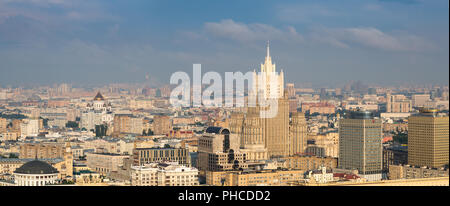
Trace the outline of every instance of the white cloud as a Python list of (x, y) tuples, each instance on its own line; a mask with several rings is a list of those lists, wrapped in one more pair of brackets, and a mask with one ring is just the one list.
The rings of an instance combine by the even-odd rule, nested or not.
[(314, 40), (331, 44), (338, 47), (344, 48), (348, 48), (352, 45), (357, 45), (389, 51), (412, 51), (416, 52), (429, 50), (434, 48), (434, 45), (422, 38), (418, 36), (406, 33), (389, 34), (372, 27), (358, 27), (354, 28), (320, 29), (311, 35)]
[[(53, 23), (58, 22), (61, 24), (66, 24), (65, 20), (73, 20), (87, 22), (110, 21), (118, 21), (120, 18), (110, 13), (106, 12), (102, 6), (96, 1), (89, 1), (81, 0), (77, 1), (63, 0), (0, 0), (0, 24), (5, 22), (9, 18), (19, 17), (21, 16), (45, 23)], [(54, 9), (52, 8), (59, 9), (58, 13), (47, 9)]]
[(277, 28), (270, 25), (257, 23), (252, 24), (248, 24), (232, 21), (234, 20), (229, 19), (218, 22), (208, 22), (204, 24), (204, 28), (203, 30), (207, 35), (211, 35), (215, 37), (229, 39), (241, 42), (247, 42), (265, 40), (273, 40), (294, 41), (298, 42), (303, 41), (303, 37), (296, 31), (294, 27), (289, 27), (282, 29)]
[(329, 18), (334, 17), (342, 15), (341, 13), (335, 10), (330, 10), (332, 9), (322, 6), (324, 5), (312, 4), (288, 4), (284, 5), (280, 5), (275, 9), (276, 13), (275, 14), (277, 18), (285, 22), (296, 23), (300, 23), (313, 22), (317, 21), (317, 18), (324, 18), (322, 17)]

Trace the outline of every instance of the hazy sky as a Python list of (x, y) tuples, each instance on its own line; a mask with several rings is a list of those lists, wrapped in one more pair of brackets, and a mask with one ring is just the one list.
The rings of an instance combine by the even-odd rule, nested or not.
[(264, 59), (266, 42), (270, 40), (272, 58), (278, 69), (284, 69), (286, 82), (322, 84), (333, 84), (356, 80), (379, 84), (395, 84), (400, 82), (449, 84), (449, 11), (448, 0), (322, 0), (296, 1), (230, 0), (222, 1), (198, 0), (194, 1), (146, 0), (119, 1), (115, 0), (0, 0), (0, 86), (27, 84), (49, 84), (64, 82), (83, 84), (88, 83), (143, 82), (147, 73), (153, 81), (168, 83), (172, 73), (178, 71), (192, 72), (192, 63), (201, 63), (203, 71), (238, 71), (259, 70), (260, 64)]

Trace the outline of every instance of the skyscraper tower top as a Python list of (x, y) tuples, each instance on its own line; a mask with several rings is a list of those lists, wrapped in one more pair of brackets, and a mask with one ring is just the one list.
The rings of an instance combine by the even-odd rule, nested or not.
[(253, 92), (258, 93), (262, 92), (264, 99), (270, 98), (274, 98), (274, 99), (282, 97), (284, 94), (284, 75), (283, 71), (277, 73), (276, 69), (276, 65), (272, 63), (270, 52), (269, 40), (267, 43), (267, 53), (265, 58), (265, 62), (261, 63), (261, 69), (259, 74), (254, 71), (253, 80), (254, 78)]
[(272, 62), (270, 54), (270, 44), (268, 40), (266, 50), (266, 55), (265, 59), (264, 64), (261, 64), (261, 72), (275, 72), (276, 70), (275, 64), (272, 64)]

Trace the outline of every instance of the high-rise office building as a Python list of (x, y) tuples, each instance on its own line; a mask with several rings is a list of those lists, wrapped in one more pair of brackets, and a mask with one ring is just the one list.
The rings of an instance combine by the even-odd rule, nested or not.
[(382, 177), (382, 140), (381, 119), (374, 119), (372, 113), (365, 111), (351, 111), (346, 118), (340, 120), (339, 135), (339, 169), (358, 170), (360, 176), (370, 181), (380, 180)]
[(409, 129), (408, 134), (408, 164), (416, 166), (426, 166), (435, 168), (442, 167), (449, 162), (449, 116), (438, 115), (438, 110), (434, 109), (421, 109), (420, 113), (414, 115), (409, 118), (408, 125)]

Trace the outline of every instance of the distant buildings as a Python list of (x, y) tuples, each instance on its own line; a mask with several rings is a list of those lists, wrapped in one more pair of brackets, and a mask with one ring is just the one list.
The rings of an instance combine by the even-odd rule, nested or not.
[(24, 122), (20, 123), (20, 131), (21, 131), (20, 135), (21, 137), (36, 136), (39, 134), (39, 120), (37, 119), (26, 119)]
[(424, 107), (429, 100), (430, 102), (430, 95), (428, 94), (414, 94), (416, 95), (412, 95), (412, 103), (413, 107)]
[(20, 145), (20, 158), (27, 158), (50, 159), (54, 159), (58, 158), (64, 160), (61, 164), (61, 168), (59, 171), (61, 177), (67, 177), (72, 176), (73, 164), (73, 155), (71, 151), (69, 143), (63, 144), (65, 143), (25, 143)]
[(169, 133), (173, 128), (172, 127), (172, 122), (169, 116), (155, 116), (153, 120), (153, 131), (155, 135), (165, 135)]
[(334, 114), (335, 112), (335, 106), (324, 102), (322, 103), (302, 103), (301, 107), (301, 111), (304, 112), (309, 112), (309, 114), (319, 113), (320, 114)]
[(133, 152), (133, 165), (141, 165), (160, 162), (176, 162), (180, 165), (189, 166), (191, 165), (190, 155), (188, 150), (184, 148), (135, 148)]
[[(282, 70), (278, 73), (270, 55), (268, 46), (266, 56), (258, 72), (253, 71), (253, 77), (258, 77), (248, 89), (246, 101), (253, 97), (261, 97), (265, 100), (276, 100), (276, 115), (269, 117), (263, 113), (269, 109), (261, 104), (239, 108), (174, 108), (169, 105), (170, 87), (154, 88), (140, 84), (118, 84), (97, 88), (73, 88), (63, 84), (52, 87), (0, 89), (0, 185), (35, 185), (58, 184), (63, 180), (80, 185), (192, 186), (201, 184), (230, 186), (331, 185), (448, 185), (448, 169), (442, 169), (448, 162), (448, 117), (431, 110), (424, 110), (419, 114), (410, 115), (421, 106), (448, 110), (448, 86), (431, 87), (369, 88), (359, 81), (345, 89), (337, 88), (313, 88), (311, 84), (305, 84), (298, 89), (291, 83), (284, 85), (284, 74)], [(40, 176), (33, 172), (37, 168), (46, 168), (53, 172)], [(38, 163), (36, 167), (25, 166), (37, 158), (49, 165)], [(107, 102), (100, 92), (92, 93), (92, 89), (109, 95)], [(349, 110), (360, 110), (349, 112), (345, 119), (339, 118)], [(379, 114), (380, 118), (373, 117), (369, 111)], [(23, 165), (28, 173), (20, 173)], [(14, 184), (14, 175), (18, 182)], [(269, 80), (277, 80), (277, 84)]]
[(114, 115), (111, 108), (111, 104), (106, 102), (104, 98), (101, 94), (102, 93), (98, 92), (94, 99), (92, 103), (88, 103), (85, 109), (81, 114), (80, 123), (80, 128), (84, 128), (87, 130), (95, 130), (95, 126), (97, 125), (108, 124), (112, 122), (114, 117)]
[(286, 85), (286, 89), (288, 93), (288, 97), (289, 99), (294, 98), (296, 94), (295, 89), (294, 83), (287, 83)]
[[(311, 140), (313, 144), (308, 144), (308, 145), (305, 151), (306, 154), (313, 154), (317, 156), (326, 157), (324, 156), (333, 157), (338, 157), (339, 155), (339, 133), (336, 131), (331, 131), (329, 132), (321, 133), (314, 135), (309, 135), (307, 140)], [(315, 151), (318, 150), (313, 148), (320, 148), (323, 150), (320, 154)]]
[(36, 158), (34, 157), (41, 158), (64, 158), (69, 152), (70, 154), (70, 148), (67, 148), (68, 145), (63, 143), (24, 143), (20, 145), (20, 158)]
[(438, 111), (434, 109), (422, 109), (419, 113), (412, 116), (409, 119), (408, 125), (409, 129), (408, 136), (408, 164), (415, 166), (426, 166), (436, 168), (440, 168), (449, 163), (449, 117), (447, 116), (438, 115)]
[(371, 113), (367, 111), (353, 111), (345, 118), (340, 120), (339, 137), (339, 168), (352, 170), (353, 169), (357, 169), (360, 176), (371, 181), (380, 180), (382, 177), (382, 147), (381, 143), (382, 139), (381, 130), (381, 119), (374, 119)]
[(207, 172), (206, 177), (206, 184), (216, 186), (286, 186), (299, 181), (304, 180), (304, 171), (300, 170), (263, 170), (261, 171), (235, 171), (229, 172), (211, 171)]
[(149, 99), (132, 99), (128, 102), (130, 110), (131, 109), (142, 109), (146, 110), (154, 108), (153, 107), (153, 101)]
[(407, 99), (404, 95), (392, 95), (389, 90), (386, 95), (386, 112), (389, 113), (407, 113), (411, 111), (412, 103), (411, 105), (411, 100)]
[(7, 131), (7, 127), (8, 123), (7, 119), (3, 118), (0, 117), (0, 133), (6, 132)]
[(414, 179), (425, 178), (444, 177), (448, 177), (449, 175), (449, 169), (439, 168), (440, 169), (434, 168), (420, 167), (416, 167), (408, 165), (391, 165), (389, 168), (389, 178), (390, 180), (403, 179)]
[(279, 158), (284, 161), (284, 167), (290, 169), (296, 169), (306, 171), (313, 170), (317, 169), (321, 167), (334, 168), (336, 168), (338, 164), (337, 158), (329, 157), (328, 157), (307, 156), (296, 155), (294, 156)]
[(119, 167), (123, 165), (123, 159), (127, 158), (129, 156), (127, 155), (114, 154), (102, 153), (87, 153), (86, 155), (87, 165), (89, 168), (100, 174), (104, 175), (108, 175), (112, 172), (118, 171)]
[(142, 134), (143, 132), (143, 118), (132, 116), (134, 115), (128, 114), (116, 114), (114, 117), (114, 130), (113, 135), (116, 136), (120, 136), (120, 134)]

